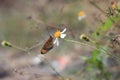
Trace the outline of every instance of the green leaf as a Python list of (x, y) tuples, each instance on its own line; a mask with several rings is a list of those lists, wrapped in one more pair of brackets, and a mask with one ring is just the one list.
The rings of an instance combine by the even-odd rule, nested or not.
[(99, 50), (95, 49), (93, 52), (93, 54), (92, 58), (93, 62), (96, 62), (97, 58), (99, 54)]

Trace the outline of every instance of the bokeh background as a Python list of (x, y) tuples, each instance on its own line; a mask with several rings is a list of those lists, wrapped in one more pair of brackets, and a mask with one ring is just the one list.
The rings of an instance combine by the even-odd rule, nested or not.
[[(107, 74), (101, 73), (102, 74), (109, 77), (110, 78), (105, 78), (101, 77), (98, 75), (100, 71), (96, 69), (92, 69), (91, 73), (87, 67), (88, 71), (84, 71), (83, 68), (87, 66), (85, 62), (86, 57), (92, 56), (94, 49), (88, 46), (84, 46), (77, 43), (73, 43), (59, 38), (60, 44), (57, 48), (56, 45), (52, 50), (48, 52), (45, 56), (49, 63), (43, 60), (44, 61), (39, 61), (39, 59), (36, 63), (36, 57), (40, 54), (40, 50), (42, 46), (49, 36), (51, 34), (52, 36), (54, 32), (58, 29), (60, 24), (65, 24), (67, 29), (66, 34), (67, 34), (66, 39), (74, 40), (76, 41), (85, 42), (79, 39), (81, 34), (85, 34), (89, 36), (94, 40), (96, 40), (102, 45), (108, 45), (108, 42), (110, 42), (109, 34), (115, 35), (119, 33), (120, 29), (115, 27), (116, 26), (115, 24), (111, 25), (110, 24), (111, 28), (107, 30), (98, 38), (92, 36), (97, 30), (105, 22), (108, 17), (105, 16), (108, 15), (102, 12), (102, 11), (92, 4), (89, 2), (92, 1), (100, 7), (103, 11), (107, 12), (107, 10), (111, 5), (111, 1), (116, 1), (118, 5), (120, 4), (120, 0), (0, 0), (0, 43), (4, 40), (8, 41), (14, 45), (15, 45), (24, 49), (29, 48), (35, 45), (35, 44), (39, 44), (39, 46), (34, 49), (30, 50), (30, 55), (23, 51), (14, 48), (6, 47), (0, 45), (0, 80), (58, 80), (60, 76), (52, 69), (51, 68), (49, 64), (50, 64), (65, 78), (62, 80), (120, 80), (118, 76), (120, 74), (119, 67), (115, 68), (115, 70), (108, 69), (108, 67), (111, 64), (119, 66), (119, 65), (116, 60), (113, 60), (116, 58), (108, 59), (108, 55), (105, 55), (103, 61), (105, 67), (107, 64), (107, 70), (103, 72), (111, 71)], [(84, 14), (86, 17), (81, 20), (78, 19), (79, 15), (78, 15), (80, 11), (84, 12)], [(113, 53), (118, 53), (119, 55), (119, 48), (110, 51), (113, 51)], [(120, 22), (119, 20), (118, 23)]]

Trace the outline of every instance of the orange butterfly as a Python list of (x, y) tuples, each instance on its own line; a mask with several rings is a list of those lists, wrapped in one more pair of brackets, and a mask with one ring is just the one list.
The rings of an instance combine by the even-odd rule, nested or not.
[(53, 41), (53, 37), (51, 36), (49, 36), (49, 37), (43, 46), (41, 50), (41, 54), (45, 54), (49, 51), (54, 47)]

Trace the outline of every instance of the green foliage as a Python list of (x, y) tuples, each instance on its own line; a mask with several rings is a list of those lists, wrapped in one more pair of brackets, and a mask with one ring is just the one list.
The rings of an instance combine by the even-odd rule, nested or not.
[(111, 26), (112, 28), (113, 26), (116, 22), (120, 21), (120, 16), (111, 16), (111, 17), (106, 19), (104, 23), (103, 25), (102, 23), (102, 25), (97, 28), (99, 29), (96, 29), (96, 30), (93, 34), (94, 37), (96, 38), (101, 36), (105, 34), (106, 31), (110, 30)]
[[(107, 51), (107, 47), (104, 47), (100, 48), (100, 46), (98, 50), (98, 48), (93, 50), (93, 54), (92, 52), (93, 55), (89, 58), (86, 59), (85, 62), (87, 66), (85, 67), (86, 71), (90, 71), (94, 72), (93, 77), (92, 78), (96, 80), (99, 80), (104, 79), (109, 80), (111, 76), (111, 73), (108, 71), (106, 71), (106, 67), (104, 66), (107, 64), (104, 64), (104, 60), (108, 57), (106, 55), (108, 54), (105, 54), (105, 51)], [(99, 72), (100, 73), (95, 72), (97, 69)], [(97, 45), (98, 47), (98, 44)], [(97, 76), (99, 77), (96, 77)]]
[(91, 58), (86, 59), (86, 65), (87, 63), (89, 68), (90, 68), (89, 66), (91, 66), (91, 68), (97, 68), (100, 70), (103, 70), (103, 65), (104, 67), (103, 61), (98, 58), (99, 54), (100, 56), (100, 51), (95, 49), (93, 52), (93, 54)]
[[(107, 19), (105, 20), (103, 24), (98, 27), (93, 34), (93, 37), (96, 38), (101, 37), (99, 36), (104, 36), (105, 35), (105, 31), (106, 33), (109, 29), (110, 31), (110, 28), (114, 26), (114, 23), (115, 25), (118, 21), (119, 23), (120, 17), (118, 2), (115, 1), (111, 2), (111, 6), (108, 6), (107, 10), (108, 8), (108, 12), (106, 12), (96, 3), (92, 0), (88, 0), (89, 2), (101, 12), (105, 15), (106, 15)], [(113, 8), (113, 6), (114, 6), (114, 7)], [(116, 6), (117, 6), (117, 7), (116, 8)]]

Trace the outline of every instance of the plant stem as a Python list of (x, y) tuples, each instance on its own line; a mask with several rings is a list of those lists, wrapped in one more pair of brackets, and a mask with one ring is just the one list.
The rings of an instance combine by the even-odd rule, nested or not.
[(17, 46), (12, 44), (12, 47), (21, 51), (27, 52), (27, 50)]
[(92, 5), (100, 11), (105, 14), (105, 16), (111, 20), (113, 22), (115, 21), (113, 20), (112, 19), (112, 18), (108, 16), (106, 12), (99, 7), (96, 3), (90, 0), (88, 0)]
[(64, 77), (65, 76), (63, 76), (58, 72), (56, 70), (46, 58), (45, 59), (47, 63), (48, 63), (50, 67), (61, 79), (61, 80), (65, 80)]
[(109, 51), (104, 50), (100, 45), (99, 48), (95, 47), (92, 46), (85, 43), (80, 42), (78, 41), (66, 39), (64, 39), (65, 41), (75, 43), (82, 45), (87, 46), (91, 48), (96, 49), (100, 51), (101, 50), (103, 50), (103, 53), (106, 54), (106, 53), (110, 56), (114, 58), (116, 58), (116, 60), (120, 62), (119, 57), (111, 54), (111, 52)]

